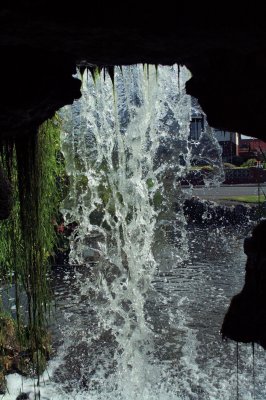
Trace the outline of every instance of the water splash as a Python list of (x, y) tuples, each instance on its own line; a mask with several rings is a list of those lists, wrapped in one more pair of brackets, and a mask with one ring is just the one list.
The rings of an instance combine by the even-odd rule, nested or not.
[[(70, 182), (69, 193), (62, 206), (62, 213), (67, 224), (76, 225), (70, 240), (70, 264), (85, 265), (89, 270), (89, 278), (80, 281), (79, 295), (91, 297), (91, 312), (95, 319), (92, 335), (86, 339), (87, 345), (92, 349), (95, 343), (104, 339), (107, 343), (103, 363), (108, 365), (109, 371), (95, 366), (89, 387), (103, 385), (103, 374), (105, 378), (106, 390), (130, 399), (143, 395), (143, 389), (151, 393), (145, 397), (151, 399), (155, 386), (162, 383), (160, 367), (155, 368), (154, 351), (154, 331), (147, 315), (146, 304), (148, 297), (153, 290), (152, 279), (157, 268), (156, 251), (165, 252), (165, 264), (169, 271), (187, 256), (185, 221), (182, 210), (182, 192), (180, 188), (180, 180), (188, 170), (192, 153), (189, 141), (191, 114), (191, 97), (185, 93), (185, 84), (191, 74), (185, 67), (159, 67), (138, 65), (114, 69), (114, 82), (103, 73), (93, 77), (89, 71), (85, 71), (82, 80), (82, 98), (61, 112), (64, 122), (62, 138), (62, 149)], [(211, 134), (204, 132), (197, 146), (204, 148), (204, 134)], [(175, 250), (169, 249), (174, 244)]]
[[(173, 202), (177, 202), (181, 194), (177, 180), (187, 168), (188, 138), (191, 105), (189, 96), (185, 95), (185, 83), (190, 73), (183, 67), (178, 77), (177, 66), (165, 68), (145, 67), (140, 65), (115, 69), (114, 86), (110, 78), (101, 74), (94, 80), (88, 70), (83, 77), (83, 98), (64, 111), (64, 132), (62, 136), (62, 147), (66, 162), (67, 173), (70, 178), (70, 191), (63, 205), (62, 212), (66, 223), (75, 223), (78, 228), (72, 233), (71, 242), (70, 263), (91, 265), (91, 277), (81, 290), (85, 293), (90, 290), (95, 302), (98, 328), (95, 337), (108, 333), (116, 344), (114, 358), (117, 384), (124, 386), (125, 373), (132, 385), (144, 388), (149, 372), (146, 363), (147, 355), (152, 353), (152, 331), (145, 316), (145, 303), (156, 267), (156, 261), (152, 251), (155, 231), (159, 221), (166, 236), (172, 235), (177, 222)], [(185, 224), (181, 216), (178, 222)], [(187, 161), (182, 164), (180, 158)]]

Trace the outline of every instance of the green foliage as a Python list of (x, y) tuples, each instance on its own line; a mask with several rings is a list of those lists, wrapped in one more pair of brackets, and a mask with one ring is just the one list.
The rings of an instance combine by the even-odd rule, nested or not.
[(263, 195), (257, 196), (259, 195), (247, 195), (245, 196), (233, 196), (223, 197), (223, 200), (229, 200), (238, 202), (249, 203), (261, 203), (265, 201), (265, 196)]
[(225, 169), (236, 169), (237, 168), (236, 165), (232, 164), (233, 163), (224, 162), (223, 165)]
[[(49, 266), (57, 240), (56, 232), (53, 226), (57, 223), (59, 204), (65, 192), (61, 183), (65, 181), (64, 166), (60, 152), (60, 122), (56, 117), (44, 123), (39, 129), (38, 134), (32, 134), (17, 140), (13, 143), (6, 143), (2, 145), (3, 149), (1, 161), (2, 169), (6, 171), (12, 184), (13, 196), (13, 207), (9, 219), (0, 223), (0, 271), (15, 285), (16, 293), (16, 303), (18, 330), (20, 332), (25, 331), (24, 327), (27, 325), (27, 335), (22, 334), (20, 338), (31, 352), (37, 375), (43, 370), (43, 361), (45, 357), (43, 342), (43, 338), (47, 336), (47, 320), (49, 313), (50, 291), (48, 283)], [(23, 291), (27, 297), (27, 309), (20, 313), (19, 295)]]
[(247, 168), (251, 167), (256, 166), (257, 162), (257, 160), (253, 158), (252, 158), (250, 159), (249, 159), (242, 164), (241, 167), (246, 168)]

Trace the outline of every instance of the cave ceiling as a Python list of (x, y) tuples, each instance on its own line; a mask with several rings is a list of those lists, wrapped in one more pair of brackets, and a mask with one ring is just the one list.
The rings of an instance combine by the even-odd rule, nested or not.
[(160, 9), (154, 4), (150, 8), (147, 3), (130, 2), (121, 4), (104, 2), (92, 3), (77, 1), (69, 4), (61, 1), (56, 2), (37, 0), (18, 4), (3, 2), (0, 7), (0, 49), (1, 53), (0, 74), (1, 85), (0, 104), (0, 137), (4, 138), (12, 136), (23, 135), (35, 129), (45, 120), (53, 116), (56, 110), (80, 96), (80, 82), (73, 78), (77, 66), (107, 66), (147, 63), (169, 65), (176, 63), (188, 66), (193, 76), (187, 84), (187, 92), (198, 98), (210, 125), (220, 129), (238, 132), (266, 140), (265, 123), (266, 99), (266, 25), (263, 18), (263, 9), (242, 5), (240, 9), (233, 11), (226, 3), (216, 4), (210, 8), (201, 4), (176, 4), (165, 2)]

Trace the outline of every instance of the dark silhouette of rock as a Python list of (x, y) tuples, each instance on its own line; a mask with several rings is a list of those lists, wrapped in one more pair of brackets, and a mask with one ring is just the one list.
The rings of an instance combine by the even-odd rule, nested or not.
[(10, 215), (11, 209), (11, 186), (8, 180), (5, 176), (3, 172), (0, 167), (0, 220), (5, 219)]
[(246, 205), (240, 204), (233, 205), (229, 206), (217, 204), (216, 202), (201, 199), (197, 197), (193, 197), (185, 200), (184, 205), (184, 213), (189, 224), (193, 224), (201, 226), (211, 226), (215, 225), (218, 226), (243, 225), (249, 224), (251, 220), (257, 220), (258, 216), (258, 210), (254, 207), (250, 207)]
[(22, 393), (18, 396), (17, 396), (16, 400), (29, 400), (30, 398), (28, 393)]
[(266, 247), (265, 243), (266, 233), (266, 220), (263, 220), (253, 229), (252, 236), (244, 240), (244, 251), (247, 256), (245, 280), (244, 286), (241, 292), (232, 298), (232, 300), (223, 322), (221, 330), (222, 337), (225, 339), (229, 338), (238, 342), (249, 343), (247, 342), (257, 343), (266, 349)]
[[(38, 398), (39, 400), (40, 396), (39, 398), (39, 394), (37, 391), (36, 393), (32, 392), (25, 392), (21, 393), (21, 394), (17, 396), (16, 400), (34, 400)], [(44, 399), (43, 396), (42, 398)], [(46, 397), (45, 398), (46, 400)]]
[(266, 89), (266, 28), (264, 15), (263, 2), (253, 7), (248, 3), (234, 8), (226, 7), (224, 3), (212, 5), (201, 3), (192, 5), (185, 2), (177, 4), (175, 13), (172, 2), (166, 2), (163, 7), (135, 2), (125, 7), (115, 2), (95, 2), (91, 2), (88, 12), (84, 12), (84, 1), (77, 0), (74, 7), (69, 3), (61, 1), (28, 0), (27, 2), (1, 1), (0, 10), (0, 45), (2, 62), (0, 66), (1, 96), (0, 137), (26, 134), (52, 115), (58, 108), (70, 103), (78, 96), (79, 86), (71, 76), (75, 71), (75, 65), (92, 68), (96, 65), (106, 68), (112, 74), (112, 66), (145, 63), (168, 65), (175, 63), (185, 65), (192, 71), (192, 77), (187, 85), (188, 93), (198, 98), (200, 104), (207, 116), (210, 125), (224, 130), (235, 131), (266, 139), (264, 111), (266, 107), (265, 93)]

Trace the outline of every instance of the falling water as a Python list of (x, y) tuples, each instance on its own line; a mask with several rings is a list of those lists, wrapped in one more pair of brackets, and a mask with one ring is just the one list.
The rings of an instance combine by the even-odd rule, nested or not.
[[(84, 264), (91, 269), (90, 277), (81, 289), (93, 298), (93, 310), (96, 320), (93, 341), (107, 335), (112, 355), (112, 373), (105, 383), (111, 392), (115, 392), (124, 399), (134, 399), (144, 391), (151, 392), (158, 379), (152, 358), (153, 351), (153, 329), (146, 314), (145, 305), (148, 295), (152, 290), (152, 281), (157, 264), (152, 251), (157, 229), (166, 239), (175, 236), (176, 224), (180, 233), (179, 258), (185, 250), (184, 229), (179, 228), (185, 224), (182, 214), (176, 213), (174, 205), (180, 196), (178, 180), (187, 168), (189, 160), (188, 137), (190, 123), (191, 99), (185, 92), (185, 83), (189, 75), (187, 69), (144, 67), (140, 65), (115, 70), (114, 82), (102, 73), (94, 78), (86, 71), (83, 77), (83, 98), (66, 111), (62, 147), (66, 162), (67, 173), (70, 178), (70, 191), (63, 205), (62, 212), (66, 222), (77, 226), (71, 237), (70, 264)], [(93, 380), (104, 385), (96, 370)]]
[[(115, 69), (113, 80), (103, 71), (92, 75), (87, 69), (82, 76), (82, 97), (71, 106), (64, 107), (60, 113), (63, 121), (62, 146), (69, 183), (69, 190), (61, 209), (66, 224), (71, 230), (69, 264), (58, 278), (55, 295), (59, 312), (53, 329), (58, 337), (57, 352), (49, 367), (49, 379), (43, 392), (48, 399), (173, 400), (186, 399), (227, 400), (235, 398), (236, 377), (232, 373), (235, 368), (235, 359), (227, 368), (224, 351), (209, 332), (210, 324), (214, 324), (217, 335), (221, 321), (217, 319), (218, 308), (222, 314), (221, 306), (241, 284), (241, 265), (229, 260), (236, 254), (240, 254), (239, 240), (233, 239), (233, 247), (228, 248), (222, 232), (215, 231), (202, 238), (200, 232), (188, 232), (182, 209), (184, 197), (180, 183), (190, 167), (191, 158), (210, 161), (216, 170), (211, 182), (222, 180), (220, 151), (208, 125), (198, 141), (190, 142), (190, 124), (193, 108), (198, 107), (185, 92), (185, 84), (191, 75), (185, 67), (160, 67), (137, 65)], [(204, 313), (208, 307), (206, 297), (212, 302), (213, 314), (210, 320)], [(200, 262), (191, 256), (199, 244)], [(207, 340), (208, 353), (201, 349), (201, 340)], [(225, 356), (230, 358), (236, 349), (231, 346)], [(220, 265), (217, 260), (217, 252), (224, 253)], [(216, 289), (223, 279), (223, 289)], [(187, 292), (188, 287), (192, 294), (189, 299)], [(231, 272), (232, 263), (237, 266)], [(242, 383), (247, 378), (241, 375)]]
[[(186, 68), (145, 66), (140, 65), (115, 69), (114, 81), (103, 73), (93, 77), (87, 70), (82, 78), (83, 86), (82, 99), (63, 111), (64, 125), (62, 140), (62, 148), (70, 181), (70, 191), (61, 209), (66, 223), (76, 226), (70, 240), (70, 263), (90, 267), (90, 275), (81, 286), (80, 293), (86, 295), (89, 291), (92, 300), (91, 311), (95, 318), (93, 337), (85, 339), (89, 345), (103, 337), (107, 337), (108, 347), (104, 362), (109, 364), (108, 379), (105, 372), (105, 392), (110, 391), (123, 399), (133, 399), (146, 393), (145, 398), (152, 398), (159, 393), (153, 389), (162, 381), (161, 368), (153, 357), (154, 351), (154, 330), (146, 305), (154, 290), (152, 282), (157, 266), (156, 254), (158, 249), (164, 253), (168, 270), (183, 260), (187, 253), (185, 222), (181, 209), (182, 195), (180, 188), (180, 178), (184, 176), (190, 164), (191, 150), (188, 144), (191, 115), (191, 98), (185, 93), (185, 83), (190, 75)], [(102, 371), (94, 370), (92, 379), (96, 387), (100, 381), (102, 391), (103, 381)], [(168, 245), (175, 242), (175, 252)]]

